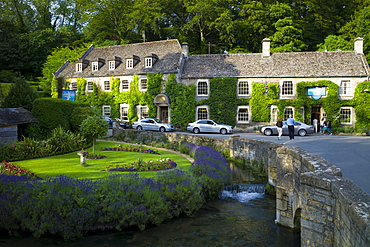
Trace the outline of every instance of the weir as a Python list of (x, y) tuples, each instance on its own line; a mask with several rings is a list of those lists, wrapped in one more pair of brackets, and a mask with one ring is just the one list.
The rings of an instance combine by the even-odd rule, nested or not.
[(251, 165), (263, 162), (268, 176), (268, 183), (274, 186), (276, 190), (276, 218), (275, 223), (286, 227), (299, 229), (301, 236), (301, 246), (325, 246), (329, 247), (370, 246), (370, 196), (352, 181), (343, 177), (340, 169), (334, 165), (329, 163), (322, 158), (297, 147), (291, 146), (286, 146), (274, 143), (241, 138), (237, 135), (231, 135), (228, 140), (201, 136), (172, 133), (142, 132), (130, 130), (130, 135), (139, 141), (150, 140), (163, 140), (164, 136), (171, 142), (177, 142), (184, 141), (196, 144), (214, 147), (224, 152), (229, 152), (232, 158), (242, 158), (249, 161)]

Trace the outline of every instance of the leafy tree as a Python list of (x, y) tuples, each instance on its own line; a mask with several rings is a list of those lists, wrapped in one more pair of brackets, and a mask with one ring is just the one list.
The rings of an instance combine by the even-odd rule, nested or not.
[(365, 42), (364, 43), (364, 54), (366, 54), (367, 61), (370, 61), (370, 6), (365, 8), (364, 8), (359, 17), (358, 22), (356, 27), (357, 35), (360, 37), (364, 38)]
[(108, 129), (108, 125), (106, 121), (100, 117), (98, 116), (89, 116), (83, 121), (81, 125), (80, 130), (83, 136), (91, 140), (92, 138), (93, 146), (93, 156), (95, 153), (95, 140), (100, 137), (104, 136), (107, 133)]
[(21, 78), (16, 78), (15, 80), (14, 78), (14, 83), (9, 92), (7, 96), (5, 96), (4, 100), (1, 105), (2, 108), (13, 108), (22, 107), (30, 111), (32, 110), (34, 100), (39, 97), (38, 96), (37, 92), (35, 92), (25, 80)]
[(318, 47), (319, 48), (318, 51), (325, 51), (323, 50), (334, 51), (339, 49), (342, 50), (352, 50), (353, 48), (353, 42), (346, 41), (342, 36), (330, 35), (325, 38), (324, 43), (319, 44)]

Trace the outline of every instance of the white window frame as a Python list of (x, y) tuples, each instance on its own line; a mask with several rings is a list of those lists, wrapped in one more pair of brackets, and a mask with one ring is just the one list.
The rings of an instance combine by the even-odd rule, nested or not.
[[(201, 105), (196, 107), (196, 111), (195, 115), (196, 113), (195, 119), (198, 120), (205, 119), (209, 119), (209, 113), (210, 107), (207, 105)], [(201, 115), (202, 117), (200, 118), (200, 110), (203, 110), (201, 109), (205, 110), (205, 113), (201, 113), (201, 114), (205, 114), (206, 115)]]
[[(200, 80), (198, 81), (197, 82), (197, 96), (208, 96), (209, 94), (209, 82), (206, 80)], [(201, 82), (203, 86), (203, 83), (207, 84), (206, 85), (206, 87), (202, 86), (201, 88), (200, 86), (200, 84)]]
[[(120, 87), (121, 91), (129, 91), (130, 89), (130, 81), (128, 80), (121, 80), (121, 84)], [(123, 88), (123, 87), (126, 83), (123, 82), (127, 82), (127, 88)]]
[[(290, 106), (288, 106), (284, 108), (284, 112), (283, 119), (284, 120), (288, 119), (289, 115), (293, 115), (292, 116), (293, 119), (295, 115), (294, 107)], [(291, 110), (291, 112), (287, 112), (287, 110)]]
[(102, 116), (110, 117), (111, 115), (111, 106), (109, 105), (103, 105), (102, 108)]
[(86, 88), (87, 92), (93, 92), (93, 87), (94, 89), (93, 85), (94, 87), (94, 82), (90, 81), (88, 81), (86, 85)]
[[(285, 97), (294, 96), (295, 94), (294, 86), (295, 88), (294, 82), (293, 80), (289, 80), (285, 79), (280, 82), (280, 90), (281, 88), (280, 93), (281, 97)], [(285, 88), (284, 84), (287, 82), (290, 82), (291, 84), (291, 88)], [(291, 90), (291, 94), (290, 92), (286, 92), (287, 90)]]
[(91, 63), (92, 69), (92, 71), (98, 71), (99, 67), (98, 62), (93, 62)]
[[(237, 109), (237, 123), (241, 123), (239, 124), (245, 123), (249, 123), (251, 118), (251, 113), (249, 105), (244, 105), (242, 106), (238, 106)], [(240, 120), (241, 115), (240, 114), (240, 109), (247, 109), (247, 119), (245, 120)]]
[(353, 82), (349, 79), (342, 79), (339, 86), (339, 95), (342, 96), (352, 96), (353, 94)]
[(70, 84), (70, 90), (72, 90), (77, 91), (78, 87), (77, 89), (77, 82), (72, 81)]
[(109, 92), (111, 91), (111, 85), (110, 81), (109, 82), (108, 80), (103, 82), (104, 84), (104, 91)]
[(153, 60), (152, 57), (148, 57), (146, 58), (145, 59), (145, 68), (151, 68), (153, 64)]
[(129, 108), (129, 104), (120, 104), (120, 118), (121, 120), (125, 120), (125, 117), (128, 121), (128, 114)]
[(270, 118), (271, 123), (276, 123), (278, 118), (278, 114), (279, 110), (277, 106), (275, 105), (271, 105), (270, 116), (271, 114), (271, 120)]
[(109, 68), (107, 69), (111, 70), (115, 70), (115, 61), (109, 61)]
[(133, 69), (134, 66), (132, 65), (134, 64), (133, 59), (126, 59), (126, 69)]
[[(340, 121), (342, 125), (352, 125), (353, 119), (353, 107), (340, 107), (339, 114)], [(349, 121), (344, 121), (346, 122), (341, 121), (343, 120), (342, 114), (342, 110), (349, 110)]]
[(77, 63), (76, 66), (76, 72), (82, 72), (82, 67), (83, 69), (82, 63)]
[[(147, 82), (148, 82), (147, 78), (141, 78), (139, 82), (139, 90), (142, 91), (147, 91), (147, 86), (148, 88)], [(143, 83), (144, 85), (143, 81), (145, 81), (145, 85), (143, 88)]]
[(143, 119), (148, 118), (149, 114), (148, 116), (148, 110), (149, 110), (147, 106), (138, 105), (137, 107), (138, 119)]
[[(237, 90), (238, 96), (249, 96), (250, 94), (250, 86), (248, 81), (246, 80), (240, 80), (238, 81)], [(244, 93), (240, 93), (240, 92), (242, 88), (241, 86), (240, 88), (240, 84), (246, 84), (246, 91), (248, 92)]]

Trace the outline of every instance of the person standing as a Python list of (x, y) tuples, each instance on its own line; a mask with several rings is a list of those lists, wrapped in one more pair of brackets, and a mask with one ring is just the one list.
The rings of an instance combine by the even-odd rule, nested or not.
[(282, 131), (283, 124), (280, 117), (279, 116), (277, 123), (276, 123), (278, 134), (278, 140), (279, 140), (281, 139)]
[(313, 123), (314, 131), (316, 134), (318, 131), (318, 121), (315, 117), (315, 119), (313, 119)]
[(331, 128), (332, 130), (332, 124), (330, 120), (328, 121), (327, 122), (327, 130), (330, 136), (331, 134), (332, 136)]
[(294, 139), (294, 125), (295, 121), (292, 117), (292, 115), (289, 115), (289, 119), (288, 117), (287, 121), (289, 136), (290, 140)]

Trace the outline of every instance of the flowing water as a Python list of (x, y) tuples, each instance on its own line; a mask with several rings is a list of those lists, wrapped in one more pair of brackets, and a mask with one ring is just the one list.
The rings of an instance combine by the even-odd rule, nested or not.
[(264, 189), (264, 185), (258, 184), (247, 184), (244, 179), (235, 182), (236, 177), (243, 177), (254, 176), (245, 174), (235, 173), (235, 169), (233, 169), (232, 183), (221, 193), (219, 199), (208, 202), (191, 217), (184, 216), (174, 219), (159, 226), (150, 228), (143, 231), (132, 231), (109, 233), (103, 233), (90, 236), (71, 242), (47, 238), (36, 239), (30, 238), (23, 238), (23, 239), (0, 237), (0, 246), (9, 246), (14, 247), (33, 246), (31, 247), (43, 246), (82, 247), (91, 246), (116, 247), (114, 246), (145, 247), (225, 247), (243, 247), (247, 246), (256, 247), (263, 247), (267, 246), (276, 247), (293, 247), (300, 246), (300, 240), (299, 233), (294, 232), (289, 229), (279, 226), (274, 223), (275, 217), (275, 197), (265, 194)]

